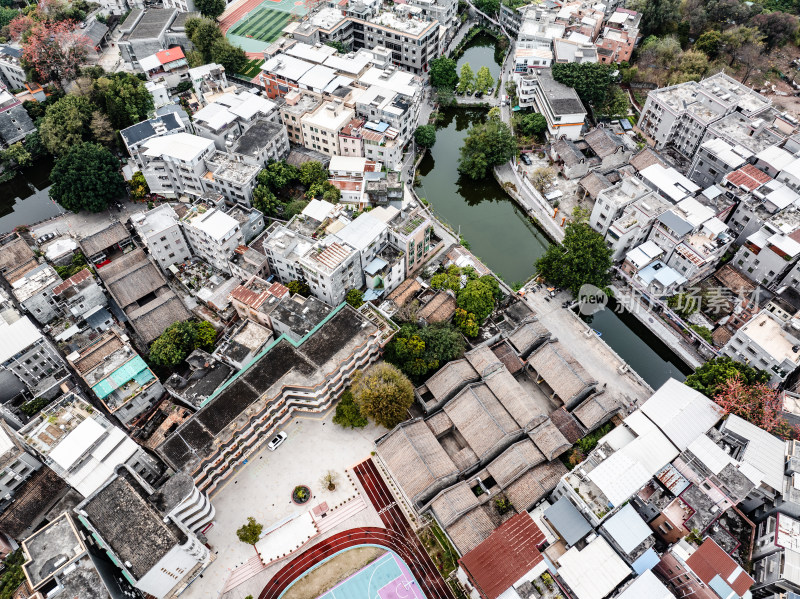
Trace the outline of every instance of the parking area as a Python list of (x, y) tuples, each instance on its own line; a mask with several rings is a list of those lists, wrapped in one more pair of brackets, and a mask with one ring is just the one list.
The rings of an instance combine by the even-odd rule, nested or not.
[[(217, 558), (203, 574), (203, 579), (195, 582), (182, 596), (188, 599), (216, 599), (225, 586), (230, 573), (238, 566), (242, 566), (255, 555), (253, 547), (239, 542), (235, 532), (251, 516), (263, 525), (265, 533), (273, 525), (307, 511), (323, 500), (332, 506), (353, 494), (353, 487), (346, 482), (345, 470), (368, 457), (374, 448), (375, 439), (385, 433), (385, 429), (372, 425), (360, 430), (344, 429), (332, 423), (333, 409), (323, 417), (297, 417), (283, 429), (289, 436), (276, 451), (269, 451), (266, 446), (233, 476), (210, 498), (216, 509), (214, 525), (206, 534)], [(303, 506), (294, 505), (290, 497), (294, 487), (303, 484), (312, 489), (312, 499)], [(320, 481), (329, 469), (337, 474), (339, 481), (335, 492), (328, 491)], [(245, 584), (231, 592), (231, 596), (251, 594), (259, 575), (251, 584)]]

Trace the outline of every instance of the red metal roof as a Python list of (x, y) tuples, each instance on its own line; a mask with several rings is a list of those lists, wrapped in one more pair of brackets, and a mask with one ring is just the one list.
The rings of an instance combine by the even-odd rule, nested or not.
[(83, 269), (57, 286), (53, 288), (53, 295), (59, 295), (72, 286), (80, 283), (91, 277), (91, 272), (87, 269)]
[(465, 555), (458, 561), (474, 586), (488, 599), (496, 599), (544, 559), (538, 548), (545, 540), (544, 535), (527, 512), (523, 512), (514, 516), (498, 528), (483, 542)]
[(183, 51), (180, 47), (175, 47), (157, 52), (156, 57), (162, 65), (178, 60), (186, 58)]
[(289, 288), (278, 282), (274, 282), (267, 290), (269, 294), (278, 298), (282, 298), (290, 293)]
[(698, 577), (703, 582), (708, 585), (717, 574), (741, 597), (748, 591), (755, 581), (721, 548), (712, 539), (707, 538), (699, 548), (687, 559), (686, 563)]
[(734, 185), (751, 191), (770, 181), (771, 177), (751, 164), (747, 164), (742, 167), (726, 175), (726, 179)]

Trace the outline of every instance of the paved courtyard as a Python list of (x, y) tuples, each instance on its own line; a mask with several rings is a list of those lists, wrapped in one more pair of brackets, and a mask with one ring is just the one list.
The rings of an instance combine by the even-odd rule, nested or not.
[[(264, 532), (275, 524), (307, 511), (324, 500), (332, 507), (354, 493), (354, 487), (346, 482), (345, 470), (369, 457), (376, 439), (385, 433), (385, 429), (372, 425), (360, 430), (344, 429), (332, 423), (333, 408), (323, 417), (298, 417), (281, 430), (288, 432), (288, 439), (273, 453), (265, 447), (233, 476), (210, 498), (216, 509), (214, 526), (207, 533), (209, 542), (216, 554), (216, 560), (182, 596), (188, 599), (218, 599), (231, 572), (238, 566), (243, 566), (256, 555), (253, 547), (241, 543), (236, 536), (236, 531), (251, 515), (264, 526)], [(258, 584), (263, 588), (265, 572), (253, 578), (252, 582), (233, 589), (228, 595), (234, 597), (258, 594)], [(304, 506), (294, 505), (290, 498), (291, 491), (297, 484), (305, 484), (312, 489), (313, 499)], [(331, 494), (319, 481), (328, 470), (334, 470), (340, 478), (337, 490)]]

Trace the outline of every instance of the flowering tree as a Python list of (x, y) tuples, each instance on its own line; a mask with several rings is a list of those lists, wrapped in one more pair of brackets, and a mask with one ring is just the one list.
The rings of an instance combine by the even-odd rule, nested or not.
[(85, 61), (92, 44), (90, 39), (78, 30), (74, 21), (61, 21), (59, 22), (41, 22), (34, 24), (29, 33), (23, 48), (23, 61), (35, 70), (40, 82), (53, 82), (60, 83), (65, 80), (74, 80), (78, 75), (81, 64)]
[(798, 432), (787, 422), (783, 414), (783, 398), (781, 393), (775, 388), (765, 383), (759, 382), (751, 384), (745, 383), (742, 377), (737, 374), (723, 383), (713, 400), (728, 414), (734, 414), (771, 433), (784, 439), (799, 437)]

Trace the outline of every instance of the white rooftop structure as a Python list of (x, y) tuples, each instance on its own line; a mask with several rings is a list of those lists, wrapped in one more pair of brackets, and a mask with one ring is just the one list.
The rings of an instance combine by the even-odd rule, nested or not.
[(413, 96), (419, 87), (415, 76), (410, 73), (392, 68), (383, 69), (376, 67), (372, 67), (363, 74), (359, 79), (359, 83), (367, 87), (374, 85), (383, 87), (407, 96)]
[(300, 86), (318, 92), (326, 89), (329, 84), (336, 78), (336, 74), (333, 69), (320, 64), (316, 64), (299, 78), (298, 82)]
[(743, 462), (751, 465), (763, 474), (763, 481), (773, 489), (781, 491), (783, 487), (785, 451), (784, 442), (770, 433), (735, 415), (730, 414), (724, 424), (724, 429), (733, 433), (747, 440), (747, 445), (741, 458)]
[(266, 71), (293, 81), (297, 81), (308, 71), (314, 66), (314, 64), (304, 60), (285, 54), (279, 54), (267, 60), (261, 66), (261, 70)]
[(18, 353), (24, 350), (40, 339), (42, 335), (39, 330), (26, 315), (13, 323), (3, 328), (3, 341), (0, 345), (0, 365)]
[(217, 209), (213, 208), (201, 213), (199, 211), (187, 217), (187, 221), (196, 229), (203, 232), (213, 239), (223, 241), (229, 238), (238, 228), (239, 224), (237, 220), (231, 216)]
[(313, 46), (302, 42), (298, 42), (284, 52), (287, 54), (317, 64), (322, 64), (326, 59), (337, 53), (336, 49), (327, 45)]
[(366, 165), (367, 159), (363, 157), (349, 156), (344, 156), (336, 155), (331, 158), (328, 169), (332, 173), (344, 172), (351, 173), (363, 173)]
[(389, 228), (383, 221), (373, 217), (368, 213), (364, 213), (336, 233), (337, 238), (360, 252), (364, 251)]
[(178, 217), (173, 208), (168, 204), (161, 204), (161, 205), (147, 212), (142, 212), (136, 213), (131, 216), (131, 221), (141, 236), (145, 237), (165, 230), (175, 225), (178, 221)]
[(750, 150), (740, 145), (732, 145), (721, 138), (713, 138), (702, 143), (701, 147), (705, 149), (722, 161), (730, 168), (737, 168), (745, 163), (753, 154)]
[(558, 559), (559, 564), (558, 573), (574, 592), (577, 599), (602, 599), (608, 595), (626, 578), (632, 573), (630, 569), (603, 537), (598, 537), (589, 543), (580, 551), (575, 547), (571, 548)]
[(290, 519), (279, 522), (277, 526), (263, 534), (262, 538), (256, 543), (255, 548), (264, 564), (269, 564), (295, 551), (319, 534), (311, 512), (306, 511)]
[(652, 187), (665, 195), (674, 202), (678, 202), (683, 199), (695, 195), (701, 188), (672, 167), (666, 168), (660, 164), (653, 164), (639, 171), (641, 176)]
[(663, 255), (665, 251), (652, 241), (647, 241), (634, 248), (627, 253), (625, 259), (631, 263), (637, 270), (645, 266)]
[(312, 199), (303, 210), (302, 214), (315, 220), (321, 222), (325, 220), (333, 211), (335, 209), (335, 205), (324, 200), (316, 199)]
[(146, 142), (144, 154), (153, 157), (169, 157), (184, 162), (192, 162), (198, 159), (204, 154), (213, 148), (215, 141), (183, 132), (153, 138)]
[(328, 67), (342, 73), (346, 73), (354, 76), (361, 72), (364, 68), (372, 62), (372, 55), (367, 51), (362, 50), (344, 56), (334, 55), (328, 56), (325, 60), (323, 64)]
[(756, 155), (756, 159), (763, 161), (778, 171), (782, 170), (795, 161), (795, 156), (786, 150), (776, 145), (772, 145), (762, 150)]
[(659, 427), (675, 446), (682, 451), (686, 449), (690, 443), (717, 423), (723, 417), (723, 410), (711, 400), (702, 394), (675, 379), (670, 378), (640, 407), (640, 411)]
[(636, 511), (631, 504), (627, 504), (604, 523), (603, 527), (625, 553), (630, 554), (643, 542), (654, 533)]
[(620, 594), (615, 599), (675, 599), (671, 592), (655, 575), (651, 570), (646, 570), (636, 579)]

